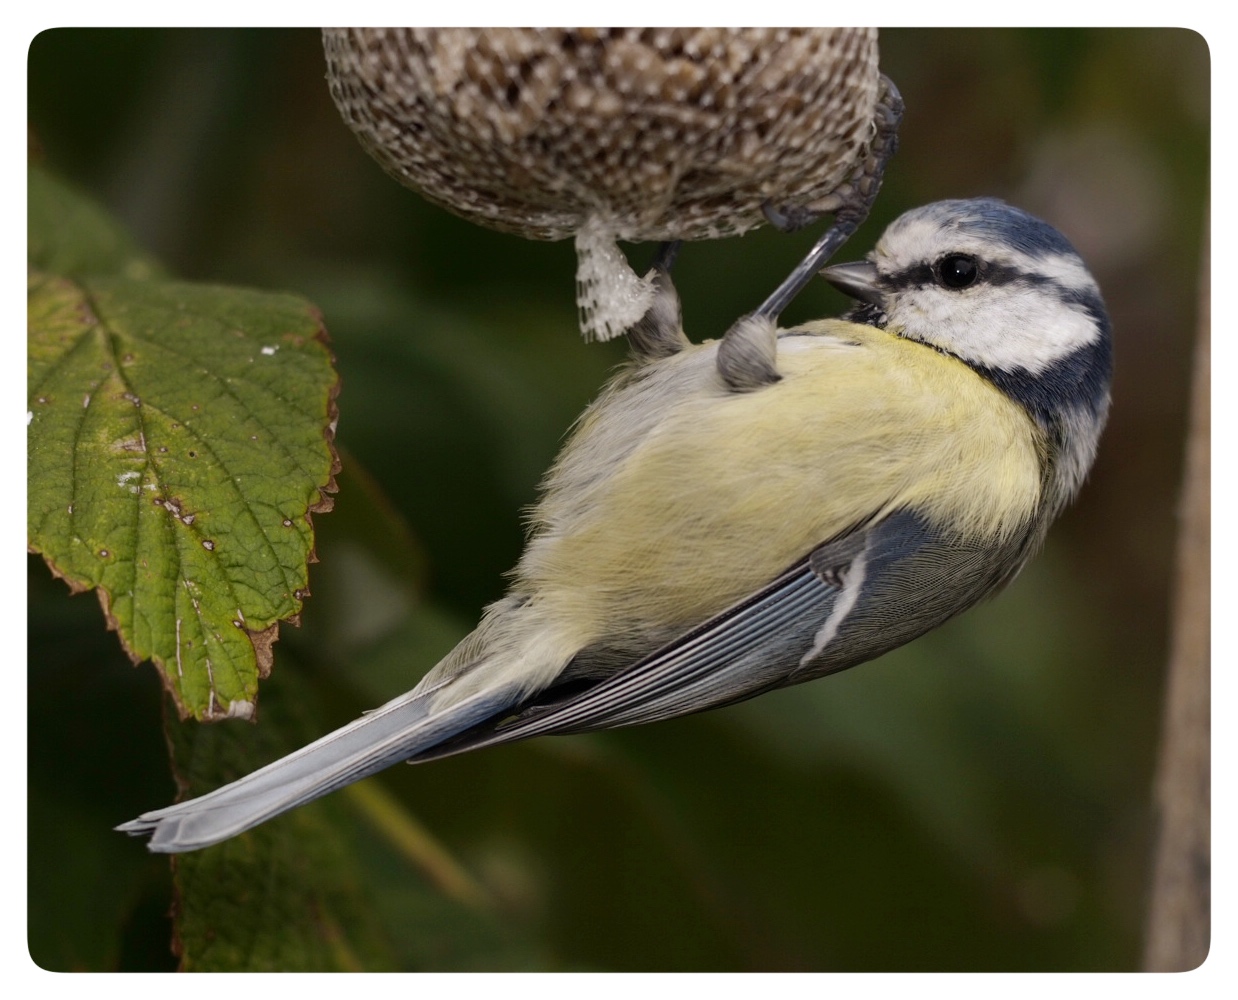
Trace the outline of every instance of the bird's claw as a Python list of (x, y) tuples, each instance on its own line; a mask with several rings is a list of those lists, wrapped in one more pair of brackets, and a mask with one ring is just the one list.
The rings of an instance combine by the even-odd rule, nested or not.
[[(789, 276), (753, 314), (776, 319), (787, 305), (808, 283), (867, 217), (881, 185), (886, 165), (897, 149), (899, 124), (903, 116), (904, 104), (897, 87), (883, 74), (880, 78), (881, 88), (874, 117), (875, 128), (864, 155), (849, 179), (831, 195), (830, 201), (835, 202), (833, 223)], [(766, 216), (776, 225), (769, 211), (788, 212), (784, 209), (775, 209), (767, 202)], [(823, 206), (816, 206), (822, 211), (829, 210)], [(788, 217), (794, 217), (795, 212), (791, 211)]]

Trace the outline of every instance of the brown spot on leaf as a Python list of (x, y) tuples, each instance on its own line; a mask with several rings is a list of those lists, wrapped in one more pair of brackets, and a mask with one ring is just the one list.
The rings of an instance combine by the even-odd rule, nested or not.
[(77, 307), (77, 311), (81, 321), (86, 326), (93, 326), (97, 325), (98, 321), (93, 311), (85, 301), (81, 301)]
[(140, 434), (135, 438), (129, 438), (118, 440), (111, 445), (113, 451), (143, 453), (146, 451), (144, 437)]
[(258, 670), (260, 678), (265, 679), (270, 675), (273, 664), (273, 655), (272, 644), (279, 639), (279, 623), (274, 623), (265, 629), (261, 630), (246, 630), (254, 648)]

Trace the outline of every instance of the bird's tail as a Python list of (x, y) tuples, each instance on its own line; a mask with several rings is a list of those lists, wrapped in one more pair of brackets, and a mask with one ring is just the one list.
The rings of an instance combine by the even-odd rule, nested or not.
[(394, 700), (313, 743), (245, 777), (201, 797), (147, 813), (115, 828), (131, 835), (151, 834), (148, 848), (153, 852), (178, 853), (203, 848), (234, 836), (265, 821), (427, 749), (502, 710), (511, 700), (510, 690), (482, 692), (439, 710), (432, 709), (434, 691), (417, 689)]

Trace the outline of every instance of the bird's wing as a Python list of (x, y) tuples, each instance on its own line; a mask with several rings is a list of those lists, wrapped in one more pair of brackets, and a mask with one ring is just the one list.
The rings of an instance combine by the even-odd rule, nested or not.
[(401, 760), (424, 761), (482, 747), (553, 733), (573, 733), (650, 722), (736, 702), (769, 689), (837, 670), (868, 659), (929, 629), (976, 601), (992, 585), (978, 567), (984, 549), (945, 542), (918, 516), (904, 511), (860, 526), (819, 547), (744, 600), (630, 665), (598, 672), (598, 664), (615, 662), (610, 654), (578, 671), (565, 670), (562, 683), (525, 697), (518, 683), (494, 684), (440, 708), (434, 705), (435, 688), (414, 690), (295, 753), (207, 795), (146, 814), (117, 828), (133, 834), (149, 834), (151, 851), (178, 852), (208, 846)]
[(416, 763), (486, 746), (553, 733), (572, 733), (646, 723), (730, 703), (782, 684), (809, 659), (821, 654), (857, 600), (864, 584), (866, 555), (873, 535), (863, 526), (813, 551), (762, 589), (628, 667), (597, 681), (591, 687), (564, 697), (552, 687), (521, 704), (409, 758)]
[(811, 645), (803, 624), (828, 620), (834, 610), (847, 607), (849, 587), (861, 585), (853, 571), (867, 542), (863, 530), (844, 537), (796, 564), (759, 592), (659, 650), (571, 697), (552, 691), (541, 700), (521, 702), (517, 684), (491, 686), (444, 709), (433, 708), (434, 688), (410, 692), (311, 744), (235, 782), (203, 796), (145, 814), (117, 828), (131, 834), (149, 834), (151, 851), (179, 852), (207, 846), (402, 760), (426, 760), (474, 748), (554, 732), (573, 732), (638, 723), (688, 713), (741, 698), (778, 683), (795, 665), (794, 657), (771, 655), (775, 648)]

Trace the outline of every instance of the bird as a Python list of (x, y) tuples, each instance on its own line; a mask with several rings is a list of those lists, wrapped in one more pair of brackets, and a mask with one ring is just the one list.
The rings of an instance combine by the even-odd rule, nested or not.
[(526, 543), (505, 596), (486, 608), (477, 628), (408, 692), (315, 742), (214, 792), (142, 815), (116, 829), (148, 837), (150, 851), (173, 853), (205, 848), (399, 761), (420, 762), (525, 738), (643, 724), (727, 705), (859, 665), (919, 637), (1001, 589), (1016, 576), (1086, 479), (1108, 414), (1112, 365), (1111, 325), (1097, 283), (1072, 245), (1051, 225), (996, 198), (937, 201), (897, 217), (862, 261), (825, 266), (820, 274), (857, 303), (842, 316), (779, 328), (768, 315), (744, 316), (723, 339), (692, 343), (683, 331), (679, 300), (665, 268), (654, 272), (655, 302), (630, 332), (631, 357), (583, 413), (542, 483)]

